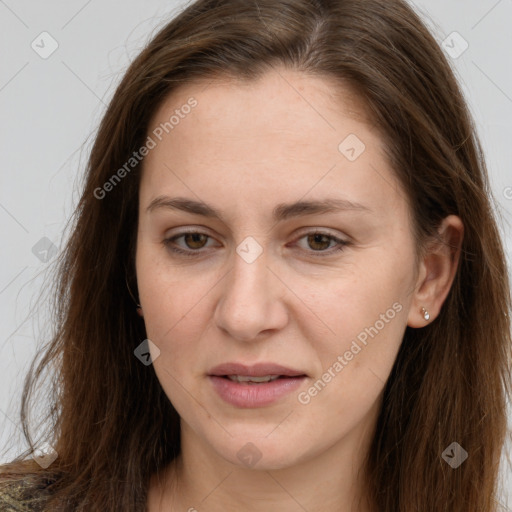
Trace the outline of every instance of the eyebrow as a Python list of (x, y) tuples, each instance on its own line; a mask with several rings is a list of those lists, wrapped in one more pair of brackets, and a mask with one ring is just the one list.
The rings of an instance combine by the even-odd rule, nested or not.
[[(272, 218), (277, 222), (283, 221), (291, 218), (309, 215), (335, 212), (351, 210), (365, 212), (372, 212), (371, 209), (359, 203), (339, 198), (327, 198), (322, 200), (308, 201), (299, 201), (292, 203), (280, 203), (273, 209)], [(152, 212), (158, 209), (169, 209), (178, 210), (222, 221), (224, 216), (222, 212), (215, 208), (203, 202), (181, 197), (159, 196), (152, 200), (146, 210), (148, 212)]]

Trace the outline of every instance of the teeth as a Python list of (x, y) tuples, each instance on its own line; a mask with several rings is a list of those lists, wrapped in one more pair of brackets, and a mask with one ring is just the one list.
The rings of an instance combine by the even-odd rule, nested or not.
[(254, 376), (227, 375), (227, 377), (231, 380), (235, 382), (251, 382), (258, 383), (269, 382), (277, 379), (280, 375), (270, 375), (258, 377)]

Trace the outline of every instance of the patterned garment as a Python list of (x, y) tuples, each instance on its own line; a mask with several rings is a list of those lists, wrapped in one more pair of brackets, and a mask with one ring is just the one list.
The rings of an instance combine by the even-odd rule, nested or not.
[(13, 481), (7, 482), (3, 480), (0, 484), (0, 512), (36, 512), (42, 510), (42, 505), (36, 503), (32, 504), (28, 503), (29, 500), (34, 498), (47, 496), (41, 486), (36, 485), (28, 480), (23, 480), (21, 481)]
[(23, 497), (26, 491), (26, 486), (17, 482), (6, 484), (2, 484), (0, 488), (0, 512), (31, 512), (32, 509), (27, 505), (23, 505)]

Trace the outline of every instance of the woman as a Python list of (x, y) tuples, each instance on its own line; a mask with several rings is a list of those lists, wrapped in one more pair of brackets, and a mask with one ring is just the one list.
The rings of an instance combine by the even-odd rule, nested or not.
[[(58, 367), (48, 453), (27, 464), (22, 456), (4, 468), (4, 502), (13, 507), (33, 500), (41, 510), (163, 511), (192, 510), (413, 512), (495, 512), (498, 465), (506, 434), (506, 398), (510, 393), (510, 294), (505, 258), (494, 215), (485, 164), (466, 105), (444, 55), (413, 10), (400, 0), (262, 0), (258, 2), (199, 0), (162, 29), (128, 69), (111, 102), (97, 134), (72, 235), (61, 260), (57, 318), (59, 329), (40, 365)], [(34, 385), (31, 378), (24, 387), (26, 399)]]

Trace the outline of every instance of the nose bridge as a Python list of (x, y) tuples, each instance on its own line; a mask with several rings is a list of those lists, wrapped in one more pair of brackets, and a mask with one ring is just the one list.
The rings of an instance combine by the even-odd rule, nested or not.
[(267, 266), (268, 260), (267, 255), (267, 251), (264, 252), (262, 246), (260, 251), (256, 251), (251, 242), (242, 242), (237, 248), (233, 263), (233, 270), (231, 278), (231, 283), (237, 292), (246, 290), (247, 292), (258, 293), (259, 289), (264, 288), (268, 285), (268, 276), (269, 272)]
[(242, 291), (242, 295), (239, 299), (244, 300), (244, 291), (251, 293), (258, 293), (258, 290), (267, 286), (268, 277), (269, 271), (267, 267), (269, 251), (268, 247), (263, 248), (266, 243), (266, 239), (262, 236), (257, 239), (252, 236), (246, 236), (236, 247), (236, 254), (233, 255), (233, 267), (230, 278), (228, 280), (234, 292), (238, 294)]
[(249, 251), (245, 242), (237, 246), (237, 253), (233, 258), (233, 266), (231, 274), (227, 280), (225, 292), (225, 299), (232, 302), (231, 307), (237, 309), (247, 308), (260, 309), (265, 305), (266, 299), (270, 298), (269, 281), (269, 271), (267, 267), (268, 260), (266, 251), (255, 256), (254, 248), (249, 245)]
[(237, 245), (236, 252), (233, 256), (233, 267), (226, 277), (215, 315), (217, 325), (227, 331), (234, 337), (241, 339), (249, 340), (257, 337), (260, 331), (275, 328), (282, 324), (285, 315), (278, 312), (282, 308), (276, 297), (276, 287), (282, 286), (267, 267), (268, 261), (268, 254), (256, 240), (249, 237)]

